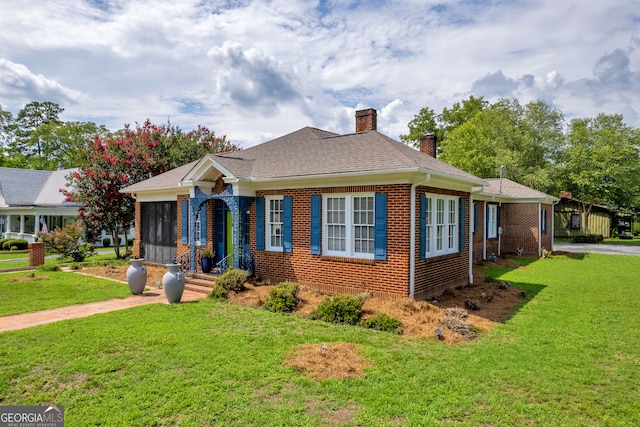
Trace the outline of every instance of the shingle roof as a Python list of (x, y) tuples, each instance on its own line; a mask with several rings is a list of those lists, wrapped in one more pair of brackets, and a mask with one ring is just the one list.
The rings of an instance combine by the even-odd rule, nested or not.
[[(454, 178), (469, 180), (479, 183), (481, 179), (390, 138), (376, 131), (363, 132), (341, 135), (310, 127), (306, 127), (292, 133), (241, 151), (206, 155), (236, 178), (266, 179), (291, 178), (310, 176), (335, 175), (349, 173), (408, 170), (421, 168)], [(125, 188), (123, 191), (130, 192), (175, 186), (191, 171), (197, 162), (189, 164)]]
[(489, 185), (485, 187), (482, 193), (492, 195), (499, 195), (514, 198), (555, 198), (552, 196), (547, 194), (523, 185), (506, 178), (502, 178), (502, 191), (500, 191), (500, 178), (496, 178), (492, 179), (484, 179)]
[(168, 188), (178, 186), (179, 184), (188, 173), (199, 161), (198, 160), (179, 167), (135, 184), (133, 184), (120, 191), (133, 193), (142, 189), (148, 190)]
[(280, 178), (335, 174), (357, 172), (387, 171), (417, 168), (426, 168), (436, 172), (479, 182), (479, 178), (438, 160), (375, 131), (339, 135), (313, 128), (306, 127), (297, 131), (257, 146), (245, 150), (215, 155), (210, 155), (215, 161), (238, 177), (267, 178)]
[(0, 192), (4, 198), (5, 203), (9, 206), (32, 206), (55, 205), (70, 204), (64, 202), (65, 196), (58, 190), (66, 186), (66, 175), (77, 169), (70, 169), (54, 171), (46, 171), (0, 167)]

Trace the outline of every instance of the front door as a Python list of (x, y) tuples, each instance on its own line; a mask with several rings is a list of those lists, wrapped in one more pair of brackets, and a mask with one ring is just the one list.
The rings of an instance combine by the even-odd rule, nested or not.
[(227, 237), (228, 233), (227, 231), (229, 226), (231, 225), (231, 221), (229, 220), (230, 212), (227, 205), (221, 200), (215, 200), (214, 211), (214, 234), (215, 256), (215, 263), (219, 262), (227, 256), (229, 252), (228, 245), (229, 238)]

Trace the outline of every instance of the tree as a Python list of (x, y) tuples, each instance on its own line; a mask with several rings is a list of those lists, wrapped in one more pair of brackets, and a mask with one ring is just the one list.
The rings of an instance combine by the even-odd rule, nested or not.
[(502, 166), (506, 167), (508, 177), (517, 182), (545, 192), (553, 191), (555, 186), (556, 158), (564, 140), (562, 129), (564, 121), (562, 113), (542, 101), (535, 101), (523, 106), (515, 99), (503, 99), (479, 111), (470, 118), (452, 129), (441, 143), (441, 154), (440, 159), (468, 172), (483, 178), (493, 178), (498, 176)]
[[(97, 135), (90, 143), (89, 149), (81, 158), (80, 171), (68, 176), (69, 186), (75, 190), (64, 192), (70, 199), (84, 205), (78, 214), (84, 219), (89, 235), (95, 235), (99, 229), (110, 230), (114, 242), (118, 241), (119, 230), (123, 229), (127, 241), (127, 231), (134, 221), (135, 201), (129, 194), (120, 193), (120, 189), (164, 172), (172, 168), (197, 159), (207, 152), (213, 153), (238, 149), (238, 147), (226, 141), (226, 137), (218, 138), (206, 128), (200, 127), (195, 131), (184, 134), (177, 128), (169, 124), (156, 126), (148, 120), (141, 126), (137, 125), (134, 131), (128, 125), (122, 130), (104, 139)], [(114, 245), (116, 256), (120, 257), (119, 245)]]
[(441, 114), (436, 115), (434, 110), (426, 107), (421, 110), (408, 125), (409, 129), (409, 134), (400, 136), (400, 139), (404, 142), (418, 147), (420, 137), (427, 134), (435, 134), (437, 142), (445, 139), (449, 133), (469, 120), (488, 106), (488, 102), (483, 97), (477, 98), (470, 96), (470, 98), (454, 104), (450, 109), (444, 108)]
[(37, 131), (40, 126), (50, 123), (60, 123), (59, 114), (65, 110), (57, 104), (52, 102), (40, 102), (35, 101), (26, 104), (16, 117), (15, 122), (15, 137), (7, 146), (7, 153), (13, 167), (29, 167), (32, 157), (41, 158), (43, 154), (45, 144), (40, 135)]
[(623, 124), (623, 115), (615, 114), (611, 115), (600, 114), (594, 118), (578, 118), (571, 121), (567, 141), (568, 145), (562, 154), (565, 187), (581, 202), (581, 209), (584, 214), (585, 220), (582, 225), (582, 233), (586, 234), (591, 211), (594, 204), (602, 204), (614, 208), (633, 206), (640, 193), (640, 131)]
[(15, 137), (16, 125), (13, 117), (11, 112), (3, 110), (0, 104), (0, 147), (2, 150), (2, 156), (0, 160), (0, 165), (3, 165), (5, 162), (5, 158), (6, 148), (14, 141)]

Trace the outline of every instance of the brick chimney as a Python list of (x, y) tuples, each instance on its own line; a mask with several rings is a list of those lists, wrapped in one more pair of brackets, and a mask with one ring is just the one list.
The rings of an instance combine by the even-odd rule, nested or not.
[(431, 134), (427, 134), (420, 137), (419, 142), (419, 150), (424, 153), (432, 157), (436, 158), (437, 154), (436, 153), (436, 148), (437, 148), (435, 135)]
[(564, 191), (560, 191), (559, 197), (562, 198), (568, 199), (572, 199), (572, 193)]
[(355, 116), (356, 124), (356, 132), (362, 132), (373, 131), (377, 130), (377, 110), (369, 108), (369, 109), (356, 111), (356, 118)]

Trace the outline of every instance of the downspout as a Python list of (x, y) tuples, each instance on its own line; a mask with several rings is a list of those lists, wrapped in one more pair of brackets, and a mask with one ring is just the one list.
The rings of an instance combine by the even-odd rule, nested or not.
[(415, 257), (416, 237), (415, 239), (416, 223), (416, 187), (422, 185), (430, 180), (430, 173), (426, 173), (423, 181), (411, 185), (410, 196), (410, 264), (409, 269), (410, 267), (409, 297), (414, 300), (415, 288), (415, 265), (416, 261)]
[(483, 187), (478, 190), (470, 192), (469, 200), (469, 234), (468, 232), (469, 240), (469, 283), (472, 284), (473, 282), (473, 257), (474, 235), (474, 225), (476, 220), (475, 215), (474, 203), (473, 194), (481, 191), (485, 188)]
[[(499, 225), (497, 224), (498, 240), (498, 254), (496, 255), (500, 256), (501, 254), (501, 241), (502, 229), (501, 225)], [(502, 202), (500, 201), (498, 205), (500, 210), (501, 210), (501, 208)], [(497, 222), (497, 218), (496, 217), (496, 222)], [(502, 220), (502, 216), (501, 214), (501, 218)]]
[(561, 200), (557, 200), (553, 202), (552, 201), (551, 207), (552, 205), (551, 220), (552, 218), (551, 225), (552, 225), (551, 229), (552, 233), (551, 240), (551, 251), (555, 251), (555, 217), (555, 207), (559, 202)]
[(540, 257), (542, 254), (542, 245), (541, 241), (542, 235), (541, 225), (542, 219), (541, 202), (538, 202), (538, 256)]

